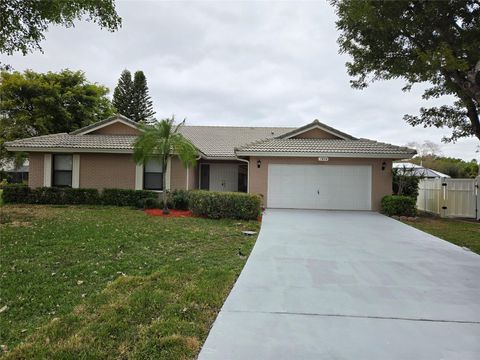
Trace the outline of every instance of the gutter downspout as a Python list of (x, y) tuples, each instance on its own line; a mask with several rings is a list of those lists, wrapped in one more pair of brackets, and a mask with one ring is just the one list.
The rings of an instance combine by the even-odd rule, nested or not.
[(238, 158), (240, 157), (236, 156), (237, 160), (243, 162), (247, 163), (247, 193), (250, 193), (250, 164), (249, 160)]

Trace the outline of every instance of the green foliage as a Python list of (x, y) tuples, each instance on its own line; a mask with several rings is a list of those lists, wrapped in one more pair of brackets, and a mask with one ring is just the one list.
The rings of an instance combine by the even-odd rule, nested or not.
[(57, 0), (40, 0), (34, 1), (16, 0), (0, 1), (0, 21), (1, 25), (0, 40), (0, 53), (11, 55), (15, 52), (20, 51), (24, 55), (36, 49), (41, 50), (40, 43), (44, 38), (44, 34), (47, 30), (50, 24), (59, 25), (67, 27), (74, 27), (74, 20), (80, 20), (85, 18), (98, 24), (101, 28), (105, 28), (111, 31), (117, 30), (121, 25), (121, 19), (116, 12), (114, 0), (71, 0), (67, 1)]
[(26, 203), (26, 204), (30, 203), (30, 194), (31, 190), (29, 187), (22, 185), (18, 185), (7, 185), (3, 187), (2, 198), (4, 203)]
[(424, 99), (437, 98), (444, 96), (454, 96), (457, 101), (452, 105), (420, 109), (420, 116), (405, 115), (404, 119), (411, 125), (433, 126), (438, 128), (447, 127), (452, 129), (452, 136), (443, 140), (450, 141), (462, 137), (475, 135), (480, 139), (479, 105), (480, 101), (480, 6), (477, 0), (441, 1), (419, 1), (331, 0), (339, 18), (336, 24), (341, 33), (338, 40), (341, 52), (349, 54), (353, 59), (346, 64), (349, 75), (353, 77), (352, 86), (361, 89), (374, 81), (402, 78), (407, 82), (403, 90), (410, 90), (413, 85), (428, 82), (433, 85), (422, 94)]
[(172, 208), (178, 210), (188, 210), (189, 208), (189, 191), (183, 190), (175, 190), (169, 194), (169, 200), (168, 198), (169, 205)]
[(113, 100), (113, 104), (119, 113), (136, 122), (152, 122), (154, 113), (152, 101), (149, 92), (146, 78), (143, 71), (136, 71), (134, 75), (134, 79), (132, 82), (132, 76), (130, 71), (125, 69), (120, 76), (117, 86), (114, 91)]
[(155, 113), (152, 102), (149, 92), (146, 78), (143, 71), (135, 71), (132, 92), (132, 105), (133, 115), (132, 120), (136, 121), (151, 122), (153, 121), (153, 116)]
[(102, 199), (98, 190), (97, 189), (79, 188), (63, 188), (64, 195), (63, 200), (65, 204), (89, 204), (93, 205), (102, 203)]
[[(174, 155), (178, 156), (184, 166), (193, 166), (196, 164), (197, 150), (193, 144), (178, 131), (184, 122), (177, 125), (174, 124), (174, 117), (171, 118), (162, 120), (149, 126), (140, 126), (143, 130), (142, 134), (136, 138), (134, 145), (134, 151), (133, 158), (136, 163), (142, 164), (151, 159), (158, 159), (162, 165), (163, 179), (163, 184), (166, 184), (166, 167), (169, 159)], [(164, 210), (168, 212), (167, 196), (167, 192), (163, 191), (163, 200)]]
[(252, 220), (257, 219), (261, 211), (261, 199), (256, 195), (233, 192), (215, 192), (198, 190), (190, 193), (189, 207), (193, 214), (215, 219), (226, 218), (235, 219)]
[(388, 216), (407, 216), (411, 217), (416, 216), (416, 199), (409, 196), (393, 195), (389, 195), (383, 197), (381, 201), (381, 212)]
[(82, 189), (46, 187), (35, 188), (33, 189), (23, 185), (8, 185), (4, 187), (3, 196), (4, 203), (33, 204), (81, 204), (96, 205), (101, 204), (108, 205), (137, 207), (141, 200), (150, 199), (157, 200), (158, 196), (155, 192), (142, 190), (110, 189), (104, 189), (101, 193), (95, 189)]
[(393, 181), (393, 185), (392, 183), (393, 191), (394, 195), (401, 195), (408, 196), (416, 200), (418, 196), (418, 190), (419, 182), (422, 178), (415, 176), (413, 176), (407, 172), (403, 169), (403, 171), (398, 171), (401, 169), (392, 169)]
[(454, 178), (474, 178), (479, 175), (479, 166), (476, 158), (468, 162), (461, 159), (452, 158), (448, 157), (430, 156), (425, 156), (423, 157), (418, 157), (411, 159), (412, 163), (418, 164), (430, 169), (438, 171), (448, 175)]
[(44, 187), (32, 189), (24, 185), (8, 185), (4, 187), (3, 198), (6, 203), (42, 204), (88, 204), (92, 205), (101, 203), (101, 199), (98, 190), (94, 189), (80, 189), (64, 188)]
[(142, 190), (115, 189), (104, 189), (102, 193), (102, 203), (106, 205), (127, 206), (136, 207), (142, 199), (152, 198), (153, 199), (158, 199), (158, 194), (152, 191)]
[(131, 74), (129, 70), (124, 69), (121, 74), (116, 87), (114, 90), (112, 102), (118, 113), (122, 114), (132, 120), (133, 120), (132, 103), (132, 89), (133, 85), (132, 78)]
[(0, 72), (0, 158), (10, 157), (3, 146), (4, 142), (22, 138), (64, 132), (70, 132), (105, 118), (113, 114), (114, 110), (107, 96), (108, 88), (88, 82), (83, 72), (79, 71), (62, 70), (58, 73), (38, 73), (28, 70), (23, 73), (17, 72)]

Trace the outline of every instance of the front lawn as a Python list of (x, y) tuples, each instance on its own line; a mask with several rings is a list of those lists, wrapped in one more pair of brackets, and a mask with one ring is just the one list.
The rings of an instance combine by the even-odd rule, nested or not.
[(480, 223), (473, 220), (450, 219), (435, 217), (425, 215), (419, 217), (414, 221), (404, 221), (408, 224), (426, 232), (460, 246), (468, 248), (474, 252), (480, 254)]
[(59, 206), (20, 206), (4, 205), (0, 210), (0, 342), (6, 359), (67, 359), (120, 358), (143, 359), (153, 358), (170, 359), (190, 359), (195, 358), (223, 302), (246, 261), (243, 254), (249, 254), (256, 237), (244, 237), (242, 230), (258, 231), (259, 223), (234, 220), (212, 220), (196, 218), (165, 218), (148, 216), (141, 211), (115, 207)]

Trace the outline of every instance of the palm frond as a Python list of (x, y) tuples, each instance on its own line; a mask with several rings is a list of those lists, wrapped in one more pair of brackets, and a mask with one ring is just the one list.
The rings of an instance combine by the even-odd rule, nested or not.
[(134, 151), (133, 158), (136, 163), (142, 163), (151, 158), (156, 158), (165, 161), (174, 154), (178, 155), (180, 159), (185, 166), (192, 166), (196, 164), (197, 151), (194, 145), (179, 132), (180, 127), (185, 123), (185, 120), (181, 123), (175, 126), (174, 123), (174, 117), (170, 118), (164, 119), (152, 125), (142, 126), (143, 132), (134, 142)]

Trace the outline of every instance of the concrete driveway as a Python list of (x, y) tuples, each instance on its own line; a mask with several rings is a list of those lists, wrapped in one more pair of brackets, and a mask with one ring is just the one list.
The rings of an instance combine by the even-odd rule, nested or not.
[(480, 360), (480, 256), (384, 216), (369, 212), (280, 210), (269, 209), (264, 217), (261, 232), (250, 258), (218, 316), (199, 356), (199, 360), (310, 359), (361, 359), (370, 360), (401, 359), (443, 359)]

